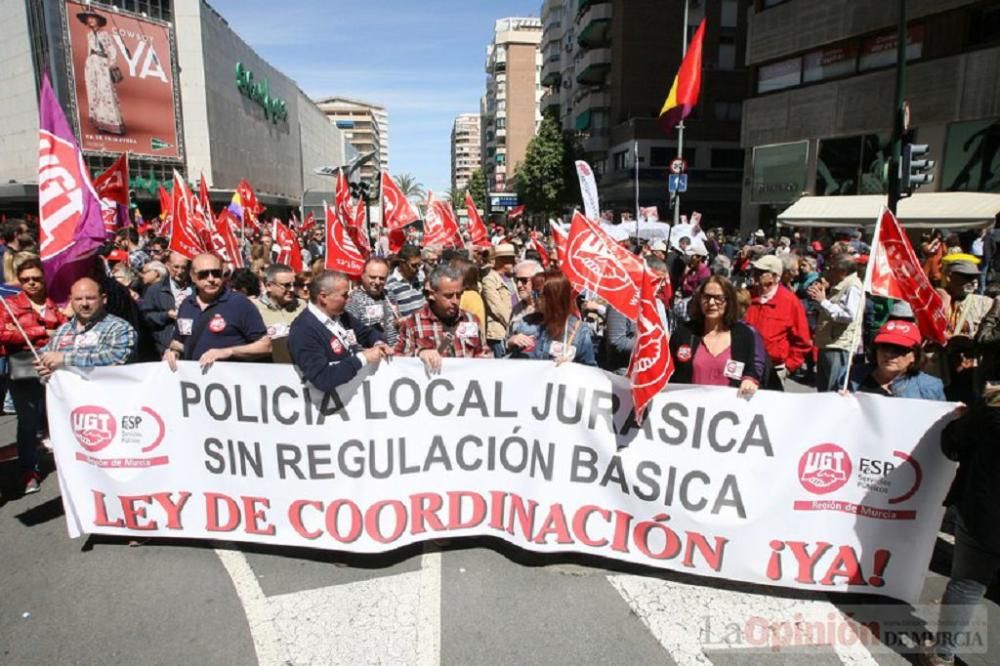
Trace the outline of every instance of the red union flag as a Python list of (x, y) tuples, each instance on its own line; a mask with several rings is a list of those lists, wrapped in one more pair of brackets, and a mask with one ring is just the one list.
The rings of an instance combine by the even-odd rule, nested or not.
[(870, 293), (880, 296), (897, 300), (907, 300), (889, 265), (883, 245), (879, 243), (874, 243), (872, 248), (870, 272)]
[(896, 219), (890, 211), (884, 210), (881, 216), (878, 237), (873, 241), (876, 246), (881, 246), (885, 254), (886, 261), (906, 301), (913, 311), (918, 328), (923, 336), (940, 344), (945, 344), (948, 319), (940, 296), (931, 284), (923, 270), (908, 239)]
[(275, 219), (272, 224), (272, 236), (276, 244), (280, 247), (280, 251), (275, 262), (290, 266), (297, 273), (303, 270), (303, 261), (300, 247), (297, 239), (293, 231), (279, 221)]
[(652, 400), (666, 385), (675, 370), (669, 348), (669, 339), (656, 307), (657, 276), (645, 270), (642, 277), (640, 313), (637, 322), (637, 336), (627, 373), (632, 383), (631, 389), (635, 413), (637, 422), (641, 424), (645, 410)]
[(433, 192), (428, 192), (427, 210), (424, 222), (424, 233), (421, 247), (435, 247), (442, 248), (451, 247), (453, 243), (452, 232), (444, 206), (434, 198)]
[(226, 262), (232, 264), (234, 268), (244, 268), (244, 261), (236, 235), (236, 230), (240, 223), (232, 212), (227, 208), (221, 211), (215, 221), (215, 232), (212, 237), (214, 251)]
[(310, 231), (316, 225), (316, 221), (314, 213), (311, 210), (306, 216), (302, 224), (301, 229), (302, 233)]
[(457, 218), (450, 202), (446, 201), (438, 201), (439, 216), (443, 224), (444, 232), (447, 237), (445, 247), (461, 248), (464, 244)]
[(526, 205), (522, 204), (514, 207), (508, 212), (508, 220), (515, 220), (523, 216), (526, 210)]
[(78, 145), (48, 80), (46, 74), (43, 78), (40, 98), (38, 187), (40, 235), (39, 240), (39, 254), (44, 265), (49, 294), (58, 303), (67, 299), (71, 283), (89, 272), (91, 256), (105, 240), (106, 236), (99, 198), (91, 181)]
[(636, 320), (640, 315), (639, 298), (639, 286), (646, 270), (637, 258), (619, 245), (577, 211), (574, 215), (568, 238), (565, 255), (561, 269), (577, 291), (590, 291), (605, 299), (609, 304), (629, 319)]
[(548, 251), (536, 232), (532, 232), (531, 239), (532, 246), (538, 253), (543, 267), (547, 269), (551, 262), (550, 256)]
[(488, 232), (470, 193), (466, 192), (466, 207), (468, 218), (468, 224), (472, 245), (479, 247), (490, 247), (491, 243), (489, 237)]
[(365, 203), (363, 199), (359, 199), (354, 207), (354, 211), (351, 214), (351, 224), (345, 226), (347, 232), (355, 246), (366, 259), (371, 256), (372, 250), (365, 227), (367, 218)]
[(550, 220), (550, 228), (552, 232), (554, 244), (556, 249), (556, 256), (561, 267), (565, 262), (566, 250), (568, 243), (568, 238), (566, 234), (554, 220)]
[(419, 215), (391, 177), (388, 172), (383, 170), (381, 174), (382, 209), (382, 223), (389, 232), (401, 229), (411, 223), (420, 219)]
[(363, 272), (365, 259), (351, 240), (344, 226), (339, 219), (337, 213), (324, 201), (324, 209), (326, 213), (326, 244), (325, 269), (340, 271), (352, 277), (359, 277)]
[(172, 221), (170, 229), (170, 236), (169, 249), (193, 260), (197, 255), (207, 251), (200, 232), (205, 228), (205, 224), (199, 224), (200, 206), (197, 206), (193, 194), (182, 177), (175, 169), (174, 173), (172, 194), (173, 204)]
[(129, 226), (130, 222), (128, 214), (129, 201), (128, 190), (128, 162), (127, 153), (121, 155), (111, 166), (94, 180), (94, 187), (101, 200), (102, 216), (107, 234), (112, 236), (117, 229)]

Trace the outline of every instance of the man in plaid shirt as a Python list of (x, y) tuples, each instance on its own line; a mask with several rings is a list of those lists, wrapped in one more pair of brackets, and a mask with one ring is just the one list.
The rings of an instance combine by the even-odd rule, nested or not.
[(130, 323), (105, 311), (106, 297), (102, 285), (90, 278), (82, 278), (72, 285), (70, 294), (73, 316), (64, 324), (59, 327), (43, 349), (36, 367), (40, 376), (44, 377), (61, 367), (69, 366), (87, 368), (100, 366), (123, 365), (132, 358), (137, 342), (137, 333)]
[(439, 266), (431, 272), (429, 280), (430, 291), (426, 306), (400, 321), (395, 351), (397, 355), (420, 358), (428, 370), (433, 373), (440, 372), (443, 358), (492, 358), (492, 352), (481, 343), (479, 323), (475, 316), (458, 308), (463, 287), (462, 274), (448, 266)]

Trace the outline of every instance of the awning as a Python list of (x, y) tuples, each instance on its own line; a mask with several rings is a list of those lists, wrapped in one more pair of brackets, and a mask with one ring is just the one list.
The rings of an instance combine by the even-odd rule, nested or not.
[[(899, 201), (898, 216), (904, 227), (918, 229), (967, 229), (987, 226), (994, 222), (1000, 210), (1000, 194), (971, 192), (937, 192), (933, 193), (919, 193)], [(886, 195), (859, 195), (855, 196), (805, 196), (778, 215), (778, 223), (785, 226), (802, 227), (873, 227), (880, 210), (887, 202)]]
[(589, 129), (591, 122), (591, 111), (588, 109), (576, 117), (575, 122), (575, 127), (576, 131), (582, 132)]

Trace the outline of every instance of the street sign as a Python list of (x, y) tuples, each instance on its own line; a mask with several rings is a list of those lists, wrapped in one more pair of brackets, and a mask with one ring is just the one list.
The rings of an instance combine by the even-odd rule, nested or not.
[(683, 193), (687, 191), (688, 178), (687, 174), (681, 173), (683, 174), (670, 174), (668, 177), (668, 187), (670, 193)]
[(671, 173), (676, 174), (681, 174), (686, 172), (687, 168), (687, 163), (685, 159), (681, 158), (674, 158), (670, 163), (669, 169)]

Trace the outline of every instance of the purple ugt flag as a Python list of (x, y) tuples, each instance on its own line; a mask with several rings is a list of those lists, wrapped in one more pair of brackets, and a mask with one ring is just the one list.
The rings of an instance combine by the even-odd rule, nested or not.
[(78, 278), (94, 274), (95, 251), (106, 239), (99, 198), (95, 191), (78, 144), (56, 97), (46, 74), (43, 78), (40, 97), (38, 186), (40, 231), (39, 248), (49, 296), (58, 304), (68, 300), (70, 287)]

